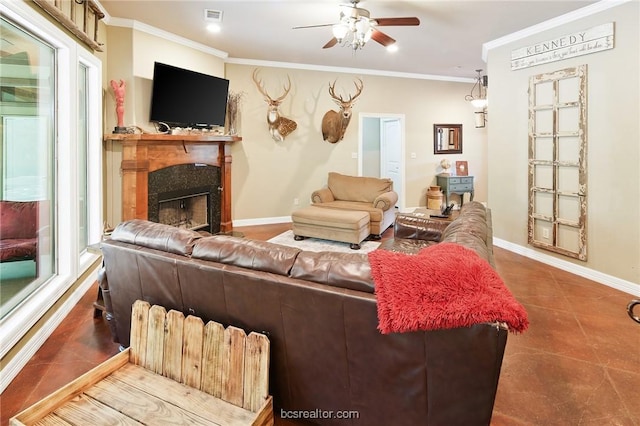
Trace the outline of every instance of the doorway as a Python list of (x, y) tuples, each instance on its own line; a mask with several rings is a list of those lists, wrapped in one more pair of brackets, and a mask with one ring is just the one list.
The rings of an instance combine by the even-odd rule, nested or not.
[(398, 202), (396, 206), (401, 210), (404, 206), (405, 169), (404, 165), (405, 137), (404, 114), (393, 114), (359, 113), (358, 176), (387, 177), (393, 180), (394, 188), (398, 195)]

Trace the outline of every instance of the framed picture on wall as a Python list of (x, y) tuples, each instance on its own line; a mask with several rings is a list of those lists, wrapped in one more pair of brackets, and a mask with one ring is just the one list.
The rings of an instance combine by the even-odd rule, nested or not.
[(456, 161), (456, 175), (459, 176), (467, 176), (468, 174), (468, 165), (467, 161)]

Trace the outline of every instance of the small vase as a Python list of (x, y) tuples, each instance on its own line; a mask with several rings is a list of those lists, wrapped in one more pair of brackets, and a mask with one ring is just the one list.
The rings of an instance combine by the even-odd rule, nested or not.
[(442, 205), (443, 199), (443, 194), (441, 190), (440, 191), (440, 186), (431, 186), (427, 192), (427, 209), (434, 210), (440, 210)]
[(238, 119), (238, 111), (234, 111), (229, 114), (229, 127), (228, 134), (231, 135), (236, 135), (237, 133)]

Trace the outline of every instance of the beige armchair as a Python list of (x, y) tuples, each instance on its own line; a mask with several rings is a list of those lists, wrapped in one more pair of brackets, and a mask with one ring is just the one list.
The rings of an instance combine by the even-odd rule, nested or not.
[(319, 207), (346, 210), (351, 210), (368, 212), (370, 216), (370, 233), (375, 238), (379, 238), (382, 233), (395, 222), (396, 211), (395, 206), (398, 199), (397, 193), (393, 191), (393, 181), (388, 178), (362, 177), (343, 175), (335, 172), (329, 172), (327, 187), (314, 191), (311, 197), (312, 205)]

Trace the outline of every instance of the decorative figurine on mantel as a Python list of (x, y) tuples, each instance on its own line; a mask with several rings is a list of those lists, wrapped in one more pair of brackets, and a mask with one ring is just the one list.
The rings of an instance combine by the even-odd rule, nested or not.
[(450, 169), (452, 165), (450, 161), (447, 159), (442, 159), (440, 163), (440, 167), (442, 168), (442, 174), (450, 175)]
[(113, 88), (116, 100), (116, 105), (117, 125), (114, 129), (113, 133), (127, 133), (127, 129), (124, 125), (124, 107), (125, 87), (125, 83), (122, 79), (118, 82), (112, 79), (110, 82), (112, 88)]

